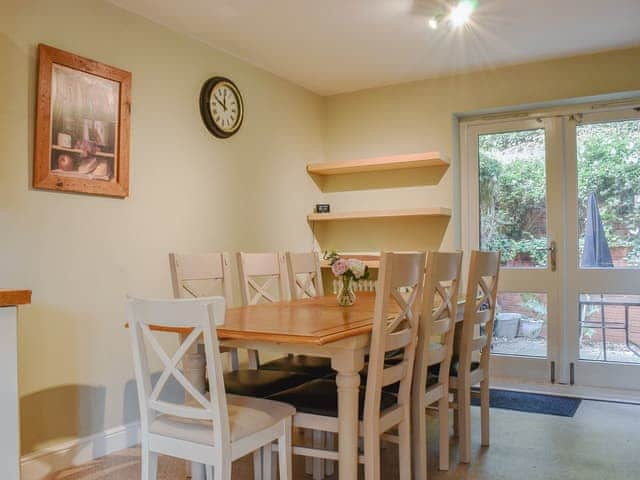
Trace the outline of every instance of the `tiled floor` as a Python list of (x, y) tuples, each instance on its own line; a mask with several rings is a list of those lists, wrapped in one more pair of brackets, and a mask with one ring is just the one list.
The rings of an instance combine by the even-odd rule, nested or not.
[[(478, 408), (473, 408), (473, 457), (471, 465), (458, 465), (455, 445), (452, 451), (452, 469), (448, 472), (440, 472), (432, 469), (437, 463), (437, 446), (435, 442), (435, 422), (430, 422), (429, 462), (432, 467), (429, 478), (435, 480), (512, 480), (640, 480), (640, 406), (589, 401), (583, 401), (574, 418), (566, 418), (492, 409), (492, 446), (485, 449), (480, 448)], [(139, 478), (139, 451), (135, 447), (82, 466), (52, 474), (48, 480), (134, 480)], [(167, 458), (161, 458), (159, 480), (181, 480), (185, 478), (184, 462)], [(396, 447), (390, 445), (383, 454), (383, 479), (393, 479), (398, 477)], [(253, 478), (251, 458), (247, 456), (234, 464), (233, 479), (249, 479)], [(296, 458), (294, 476), (296, 480), (306, 479), (301, 460)]]

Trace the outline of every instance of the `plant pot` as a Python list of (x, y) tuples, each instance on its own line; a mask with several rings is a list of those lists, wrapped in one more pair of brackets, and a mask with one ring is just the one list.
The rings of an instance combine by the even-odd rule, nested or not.
[(544, 321), (526, 318), (520, 320), (518, 336), (533, 339), (540, 337), (544, 326)]
[(494, 325), (494, 336), (500, 338), (513, 339), (517, 336), (522, 315), (518, 313), (498, 313), (496, 317)]

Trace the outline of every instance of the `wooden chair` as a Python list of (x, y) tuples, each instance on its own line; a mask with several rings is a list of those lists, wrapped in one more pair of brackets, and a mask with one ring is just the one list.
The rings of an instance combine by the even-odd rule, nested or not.
[[(285, 256), (286, 260), (291, 299), (297, 299), (309, 298), (324, 295), (319, 257), (316, 252), (300, 253), (287, 252)], [(301, 355), (289, 355), (260, 365), (260, 369), (273, 370), (278, 370), (301, 373), (317, 377), (324, 377), (333, 373), (330, 359)]]
[[(280, 479), (292, 480), (291, 443), (291, 419), (295, 411), (292, 406), (268, 400), (225, 394), (216, 325), (224, 321), (225, 302), (223, 297), (210, 297), (199, 299), (177, 300), (155, 300), (129, 299), (127, 304), (141, 417), (142, 455), (142, 480), (156, 480), (158, 455), (163, 454), (206, 465), (207, 480), (222, 479), (231, 480), (231, 462), (250, 453), (266, 448), (270, 451), (272, 442), (277, 441), (279, 445)], [(199, 391), (185, 376), (178, 366), (187, 352), (200, 341), (201, 336), (204, 342), (207, 370), (211, 388), (208, 396)], [(159, 326), (192, 329), (173, 354), (167, 353), (150, 328), (151, 324)], [(174, 403), (164, 398), (163, 390), (172, 376), (191, 399), (190, 404)], [(147, 345), (161, 362), (163, 369), (156, 383), (152, 384)]]
[[(425, 253), (382, 253), (381, 258), (373, 320), (366, 387), (361, 388), (359, 412), (352, 412), (360, 418), (360, 434), (363, 438), (364, 455), (359, 458), (364, 464), (366, 480), (376, 480), (380, 478), (380, 446), (382, 434), (394, 428), (398, 429), (400, 479), (407, 480), (411, 479), (411, 387), (424, 275)], [(306, 384), (270, 397), (300, 408), (294, 417), (294, 426), (332, 433), (338, 433), (338, 406), (336, 380), (317, 379)], [(298, 455), (337, 460), (337, 452), (296, 446), (293, 452)], [(385, 352), (403, 349), (402, 359), (392, 365), (385, 363)], [(397, 395), (387, 392), (384, 387), (397, 384)]]
[[(231, 258), (229, 254), (225, 253), (191, 254), (173, 254), (169, 255), (174, 292), (175, 296), (179, 298), (195, 298), (212, 295), (216, 290), (222, 290), (228, 305), (232, 302), (231, 273)], [(240, 369), (238, 363), (238, 353), (236, 349), (227, 349), (223, 347), (222, 351), (230, 351), (232, 360), (232, 371), (224, 373), (224, 381), (227, 392), (232, 394), (256, 397), (264, 397), (301, 384), (312, 379), (312, 377), (294, 372), (247, 369)]]
[[(231, 262), (229, 253), (185, 254), (170, 253), (169, 258), (174, 298), (196, 298), (223, 294), (227, 305), (233, 305), (233, 297), (231, 281)], [(221, 347), (221, 352), (228, 352), (231, 360), (231, 370), (239, 370), (238, 350), (234, 348)]]
[[(251, 253), (239, 252), (237, 256), (240, 279), (240, 290), (243, 305), (254, 305), (260, 303), (281, 301), (286, 299), (286, 293), (288, 289), (284, 253)], [(253, 369), (260, 368), (259, 357), (257, 350), (249, 350), (249, 366)]]
[(318, 253), (314, 252), (298, 253), (286, 252), (286, 261), (289, 281), (290, 293), (292, 299), (312, 298), (324, 295), (321, 267)]
[(426, 408), (437, 403), (438, 407), (439, 435), (439, 468), (447, 471), (449, 467), (449, 373), (452, 355), (462, 257), (462, 253), (429, 252), (427, 262), (423, 295), (423, 302), (413, 378), (412, 399), (413, 470), (415, 479), (427, 479), (427, 459)]
[[(450, 389), (454, 395), (454, 429), (459, 434), (460, 450), (460, 462), (470, 463), (471, 453), (471, 428), (470, 421), (471, 387), (480, 383), (481, 423), (481, 446), (488, 446), (490, 442), (489, 407), (490, 355), (500, 267), (500, 253), (473, 251), (471, 255), (462, 326), (457, 327), (454, 342), (454, 354), (450, 374)], [(479, 361), (474, 361), (474, 354), (477, 358), (479, 352)]]
[[(300, 299), (324, 296), (324, 287), (319, 254), (315, 252), (298, 253), (286, 252), (286, 260), (291, 299)], [(330, 359), (303, 355), (291, 355), (263, 364), (260, 368), (299, 372), (309, 374), (315, 377), (325, 377), (334, 373)], [(314, 480), (319, 480), (334, 473), (334, 462), (317, 459), (305, 458), (305, 473), (313, 476)], [(317, 448), (333, 448), (335, 443), (334, 434), (304, 430), (305, 442)]]

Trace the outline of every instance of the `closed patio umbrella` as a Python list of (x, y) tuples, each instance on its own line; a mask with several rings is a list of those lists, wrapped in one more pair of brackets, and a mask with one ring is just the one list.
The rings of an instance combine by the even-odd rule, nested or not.
[(584, 238), (584, 245), (581, 263), (581, 267), (588, 267), (613, 268), (611, 253), (607, 241), (599, 211), (595, 192), (592, 192), (589, 196), (588, 200)]

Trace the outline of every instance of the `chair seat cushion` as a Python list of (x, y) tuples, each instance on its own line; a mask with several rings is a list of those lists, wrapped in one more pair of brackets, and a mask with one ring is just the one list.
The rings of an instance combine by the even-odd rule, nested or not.
[(242, 370), (228, 372), (224, 374), (225, 389), (228, 394), (243, 395), (264, 398), (274, 394), (302, 384), (314, 378), (311, 376), (281, 371), (240, 369)]
[[(282, 420), (295, 414), (295, 409), (289, 405), (269, 400), (233, 395), (227, 395), (231, 441), (236, 441), (270, 427), (276, 424)], [(207, 420), (195, 420), (167, 415), (159, 415), (150, 425), (150, 433), (200, 444), (214, 446), (212, 422)]]
[[(454, 377), (458, 377), (459, 361), (459, 355), (454, 354), (451, 361), (450, 372), (449, 371), (450, 376)], [(438, 377), (440, 370), (440, 364), (436, 364), (429, 367), (428, 371), (428, 375)], [(474, 361), (471, 364), (470, 370), (473, 371), (479, 368), (480, 364)]]
[(325, 377), (333, 372), (330, 359), (304, 355), (292, 355), (264, 363), (260, 367), (261, 370), (271, 370), (301, 373), (315, 377)]
[[(338, 398), (337, 385), (334, 380), (324, 379), (316, 379), (300, 386), (290, 389), (269, 397), (270, 399), (290, 404), (295, 407), (298, 412), (337, 418), (338, 414)], [(381, 401), (381, 411), (393, 406), (397, 404), (397, 399), (395, 395), (383, 391)], [(359, 418), (362, 419), (364, 411), (365, 395), (365, 389), (361, 388), (359, 394)]]

